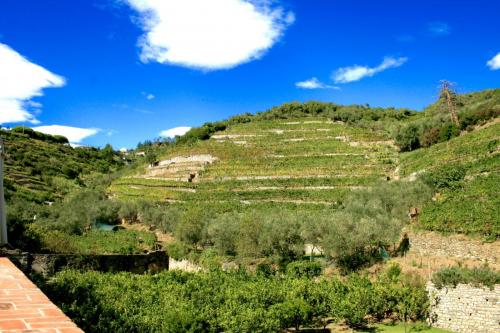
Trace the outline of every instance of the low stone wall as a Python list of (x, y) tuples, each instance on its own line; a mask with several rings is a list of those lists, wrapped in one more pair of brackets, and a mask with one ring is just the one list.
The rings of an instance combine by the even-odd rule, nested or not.
[(460, 284), (453, 288), (444, 287), (438, 290), (432, 283), (428, 283), (427, 288), (431, 302), (429, 319), (432, 325), (436, 327), (446, 329), (460, 333), (496, 333), (500, 332), (500, 285), (496, 285), (492, 291), (487, 287), (475, 287), (470, 285)]
[(148, 272), (158, 272), (164, 270), (168, 270), (169, 264), (169, 258), (165, 251), (157, 251), (146, 254), (120, 255), (122, 254), (110, 255), (86, 255), (64, 254), (37, 254), (25, 253), (8, 256), (17, 266), (27, 274), (34, 273), (40, 274), (46, 277), (52, 275), (58, 271), (68, 268), (92, 270), (104, 272), (116, 272), (125, 271), (140, 274)]

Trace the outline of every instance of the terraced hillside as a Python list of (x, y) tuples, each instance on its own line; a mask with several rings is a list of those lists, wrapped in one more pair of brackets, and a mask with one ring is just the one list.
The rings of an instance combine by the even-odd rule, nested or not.
[(59, 199), (69, 191), (77, 188), (82, 183), (81, 176), (93, 173), (109, 173), (119, 168), (124, 162), (110, 149), (101, 149), (87, 147), (73, 148), (67, 143), (67, 138), (43, 134), (27, 128), (18, 131), (14, 130), (0, 130), (5, 146), (5, 176), (6, 196), (8, 201), (14, 196), (37, 202)]
[(400, 170), (402, 176), (411, 178), (416, 174), (424, 174), (438, 190), (434, 201), (426, 205), (419, 220), (423, 227), (427, 229), (440, 231), (479, 234), (485, 235), (495, 239), (500, 236), (500, 198), (498, 191), (500, 180), (500, 123), (497, 118), (482, 128), (428, 148), (424, 148), (411, 152), (402, 154)]
[(324, 118), (309, 117), (283, 120), (264, 120), (234, 125), (223, 131), (215, 133), (209, 140), (199, 141), (191, 145), (178, 145), (168, 151), (155, 166), (150, 166), (141, 173), (118, 179), (110, 188), (110, 192), (121, 199), (141, 199), (198, 204), (228, 204), (246, 205), (267, 203), (329, 205), (338, 203), (349, 190), (371, 186), (378, 181), (394, 178), (398, 159), (397, 151), (385, 133), (350, 126)]

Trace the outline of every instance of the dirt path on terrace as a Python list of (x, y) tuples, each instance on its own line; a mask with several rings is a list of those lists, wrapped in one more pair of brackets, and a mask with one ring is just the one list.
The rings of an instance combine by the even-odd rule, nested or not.
[[(361, 174), (318, 174), (314, 175), (291, 175), (259, 176), (233, 176), (211, 177), (199, 177), (203, 182), (216, 181), (232, 181), (236, 180), (240, 181), (245, 180), (265, 180), (288, 179), (313, 179), (334, 178), (359, 177), (363, 177), (370, 176), (370, 174), (365, 175)], [(380, 174), (381, 178), (384, 175)]]

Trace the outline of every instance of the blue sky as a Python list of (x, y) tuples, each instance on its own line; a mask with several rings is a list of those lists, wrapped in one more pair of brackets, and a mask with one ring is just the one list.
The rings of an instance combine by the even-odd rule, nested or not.
[(500, 87), (500, 2), (489, 0), (339, 1), (335, 0), (281, 1), (259, 0), (68, 0), (1, 0), (0, 5), (0, 123), (5, 126), (25, 125), (68, 135), (74, 143), (101, 146), (109, 142), (116, 148), (133, 147), (140, 141), (157, 137), (163, 131), (182, 126), (197, 126), (207, 121), (219, 120), (240, 113), (261, 111), (284, 102), (316, 100), (348, 104), (353, 103), (421, 109), (435, 100), (440, 79), (456, 82), (459, 93)]

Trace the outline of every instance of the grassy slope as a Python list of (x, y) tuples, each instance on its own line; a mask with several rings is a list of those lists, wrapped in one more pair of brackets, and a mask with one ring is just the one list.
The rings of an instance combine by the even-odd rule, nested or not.
[(361, 186), (369, 186), (392, 175), (397, 161), (397, 153), (385, 134), (331, 122), (324, 118), (310, 118), (258, 121), (232, 126), (216, 135), (234, 135), (230, 139), (217, 139), (213, 138), (190, 145), (179, 145), (168, 151), (161, 159), (199, 154), (211, 154), (219, 159), (204, 170), (197, 183), (177, 182), (168, 180), (133, 177), (121, 178), (114, 182), (109, 190), (119, 198), (126, 199), (144, 198), (157, 201), (176, 200), (181, 201), (180, 205), (201, 205), (206, 204), (230, 206), (230, 209), (236, 209), (243, 204), (257, 205), (272, 201), (276, 204), (333, 204), (342, 199), (345, 194), (353, 188)]
[(446, 188), (441, 190), (437, 200), (428, 204), (423, 210), (420, 221), (424, 228), (431, 230), (485, 235), (494, 239), (500, 235), (500, 198), (498, 194), (498, 185), (500, 181), (500, 123), (466, 134), (448, 141), (401, 155), (401, 173), (405, 176), (415, 172), (433, 172), (447, 168), (463, 168), (466, 176), (461, 180), (456, 188)]

